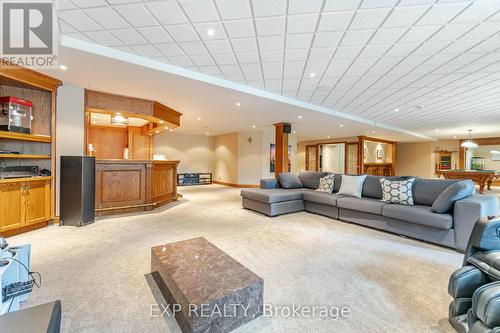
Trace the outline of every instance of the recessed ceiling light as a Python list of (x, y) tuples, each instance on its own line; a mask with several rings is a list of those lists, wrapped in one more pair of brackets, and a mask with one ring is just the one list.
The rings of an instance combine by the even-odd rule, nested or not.
[(209, 135), (211, 134), (208, 132), (206, 132), (207, 137)]
[(340, 124), (340, 127), (344, 127), (344, 125), (342, 124)]
[(298, 118), (301, 119), (303, 118), (302, 115), (299, 115)]
[(377, 132), (373, 131), (370, 133), (374, 134)]
[(155, 133), (159, 134), (161, 132), (158, 130), (156, 130)]
[(328, 140), (330, 137), (331, 136), (327, 136)]
[(212, 28), (208, 28), (206, 32), (208, 36), (214, 36), (215, 34), (215, 30)]
[(312, 78), (316, 76), (316, 73), (312, 72), (308, 75)]
[(197, 120), (200, 121), (203, 119), (200, 117), (198, 117)]
[(395, 108), (394, 110), (395, 112), (399, 112), (401, 110), (399, 108)]
[(171, 127), (169, 130), (170, 132), (174, 130), (172, 129)]
[(121, 115), (121, 112), (117, 112), (114, 114), (118, 115)]
[(296, 134), (296, 131), (294, 129), (293, 134)]
[(435, 132), (439, 132), (439, 129), (435, 129)]
[(69, 68), (65, 65), (61, 64), (60, 66), (59, 64), (59, 68), (64, 71), (68, 69)]
[(456, 135), (452, 137), (456, 139), (458, 137)]
[(151, 132), (149, 135), (150, 136), (152, 136)]
[(159, 123), (162, 124), (165, 122), (162, 120), (160, 120)]
[(242, 103), (238, 102), (236, 104), (237, 107), (241, 106), (241, 104)]
[(253, 127), (255, 130), (256, 126), (257, 125), (252, 125), (252, 129)]
[(163, 128), (166, 130), (168, 130), (168, 127), (166, 126)]

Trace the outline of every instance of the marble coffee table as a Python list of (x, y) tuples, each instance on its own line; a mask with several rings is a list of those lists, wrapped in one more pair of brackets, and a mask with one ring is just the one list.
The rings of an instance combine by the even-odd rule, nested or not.
[(263, 279), (215, 246), (204, 238), (200, 237), (174, 243), (153, 247), (151, 254), (151, 268), (152, 274), (170, 308), (174, 310), (175, 319), (184, 333), (215, 332), (228, 332), (248, 322), (261, 315), (263, 310)]

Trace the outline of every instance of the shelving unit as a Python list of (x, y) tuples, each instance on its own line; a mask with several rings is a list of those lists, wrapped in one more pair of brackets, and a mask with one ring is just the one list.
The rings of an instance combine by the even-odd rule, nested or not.
[(177, 175), (177, 182), (178, 186), (182, 186), (203, 185), (207, 185), (212, 184), (212, 173), (181, 173)]
[(0, 149), (6, 151), (15, 151), (21, 154), (0, 154), (0, 166), (37, 166), (41, 169), (47, 169), (51, 172), (51, 176), (45, 177), (34, 177), (7, 179), (0, 179), (0, 202), (5, 203), (0, 206), (0, 234), (5, 237), (45, 226), (51, 221), (55, 219), (55, 200), (56, 158), (55, 150), (56, 104), (57, 89), (63, 82), (43, 74), (24, 68), (3, 63), (0, 69), (0, 96), (13, 96), (33, 102), (31, 130), (31, 134), (4, 131), (0, 131)]

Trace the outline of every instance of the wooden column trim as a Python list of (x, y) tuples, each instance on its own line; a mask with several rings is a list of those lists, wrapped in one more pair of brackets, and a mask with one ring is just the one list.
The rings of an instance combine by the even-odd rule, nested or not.
[(289, 134), (284, 133), (284, 126), (289, 124), (282, 122), (284, 123), (280, 123), (274, 124), (275, 128), (275, 148), (276, 146), (275, 155), (275, 178), (281, 173), (288, 172), (288, 150)]

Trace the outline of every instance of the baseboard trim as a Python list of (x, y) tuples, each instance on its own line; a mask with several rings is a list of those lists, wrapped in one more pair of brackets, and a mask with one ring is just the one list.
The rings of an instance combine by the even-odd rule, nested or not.
[(213, 180), (214, 185), (215, 184), (227, 186), (239, 188), (259, 188), (260, 186), (261, 185), (245, 184), (240, 184), (225, 182), (221, 181)]

